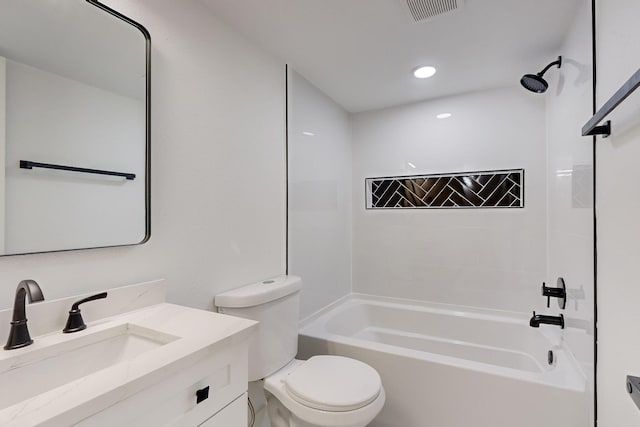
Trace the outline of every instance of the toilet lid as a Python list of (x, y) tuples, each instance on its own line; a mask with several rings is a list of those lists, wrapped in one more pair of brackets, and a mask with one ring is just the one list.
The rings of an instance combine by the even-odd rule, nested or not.
[(349, 358), (337, 356), (314, 356), (305, 362), (288, 375), (284, 381), (286, 390), (293, 399), (306, 406), (320, 410), (338, 412), (354, 410), (365, 406), (377, 398), (381, 389), (381, 380), (377, 371), (365, 363)]

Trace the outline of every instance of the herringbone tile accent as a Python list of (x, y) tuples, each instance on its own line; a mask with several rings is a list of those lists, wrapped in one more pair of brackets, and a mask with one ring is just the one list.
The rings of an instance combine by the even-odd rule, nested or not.
[(523, 192), (524, 172), (524, 169), (489, 171), (431, 175), (377, 178), (366, 178), (367, 190), (367, 209), (410, 208), (520, 208), (524, 206), (524, 196)]

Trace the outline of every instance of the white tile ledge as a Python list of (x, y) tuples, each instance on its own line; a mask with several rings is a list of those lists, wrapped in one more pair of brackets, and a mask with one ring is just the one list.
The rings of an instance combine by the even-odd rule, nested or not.
[(61, 419), (79, 421), (139, 392), (161, 381), (204, 358), (229, 345), (247, 339), (258, 323), (253, 321), (166, 303), (160, 303), (149, 307), (91, 322), (85, 331), (69, 334), (54, 332), (41, 336), (34, 337), (34, 344), (26, 348), (0, 352), (0, 369), (4, 361), (21, 353), (28, 360), (29, 354), (36, 350), (123, 325), (132, 325), (157, 331), (163, 334), (174, 336), (178, 339), (127, 361), (119, 363), (16, 404), (0, 411), (0, 426), (60, 425)]

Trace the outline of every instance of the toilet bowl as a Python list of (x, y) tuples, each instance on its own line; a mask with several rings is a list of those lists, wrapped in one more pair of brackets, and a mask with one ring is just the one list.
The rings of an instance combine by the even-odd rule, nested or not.
[(378, 373), (368, 365), (353, 359), (337, 356), (313, 356), (308, 361), (294, 360), (277, 372), (264, 379), (264, 387), (267, 397), (267, 405), (272, 427), (363, 427), (370, 423), (381, 410), (385, 401), (385, 393)]
[(364, 363), (350, 358), (328, 355), (314, 356), (305, 361), (294, 359), (297, 349), (297, 329), (301, 278), (294, 276), (283, 276), (235, 289), (216, 296), (215, 303), (219, 312), (260, 321), (257, 332), (249, 341), (249, 381), (263, 380), (268, 412), (272, 427), (363, 427), (370, 423), (382, 409), (386, 398), (380, 377), (376, 370)]

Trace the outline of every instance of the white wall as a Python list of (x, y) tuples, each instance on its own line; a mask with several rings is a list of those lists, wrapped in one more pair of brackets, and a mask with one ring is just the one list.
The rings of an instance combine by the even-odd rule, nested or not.
[[(544, 100), (516, 87), (473, 93), (394, 108), (353, 115), (354, 152), (353, 184), (354, 189), (353, 291), (389, 296), (510, 310), (531, 311), (533, 302), (540, 300), (540, 284), (545, 278), (546, 162)], [(525, 209), (481, 209), (365, 210), (365, 177), (507, 169), (525, 168)], [(441, 120), (434, 116), (443, 112), (453, 113), (452, 118)]]
[(289, 273), (301, 276), (303, 280), (301, 319), (343, 296), (351, 292), (351, 135), (349, 117), (346, 111), (294, 71), (290, 71), (288, 90), (288, 148), (289, 212), (288, 216), (289, 230)]
[(5, 289), (0, 294), (0, 307), (11, 306), (15, 287), (21, 279), (32, 278), (38, 281), (49, 299), (161, 277), (168, 278), (168, 301), (203, 308), (211, 308), (214, 294), (240, 285), (283, 273), (285, 266), (285, 245), (284, 64), (246, 42), (195, 1), (147, 0), (111, 0), (106, 3), (145, 25), (152, 35), (152, 237), (147, 244), (139, 246), (0, 258), (0, 281)]
[[(562, 331), (568, 346), (580, 364), (588, 382), (586, 405), (589, 410), (589, 418), (593, 420), (593, 395), (594, 287), (593, 250), (594, 245), (593, 226), (593, 146), (591, 138), (581, 137), (580, 128), (591, 115), (593, 95), (591, 29), (591, 0), (583, 0), (579, 11), (558, 54), (564, 58), (560, 69), (553, 68), (545, 76), (549, 83), (549, 89), (544, 96), (546, 101), (548, 184), (548, 218), (547, 231), (548, 247), (547, 256), (548, 264), (547, 285), (556, 286), (556, 277), (564, 277), (568, 290), (568, 299), (566, 310), (562, 311), (568, 328)], [(546, 309), (544, 299), (538, 298), (536, 306), (537, 310), (555, 315), (561, 312), (556, 301), (552, 300), (550, 309)]]
[[(6, 182), (6, 233), (5, 254), (37, 252), (52, 250), (133, 244), (141, 242), (145, 235), (145, 125), (145, 99), (135, 99), (101, 89), (17, 62), (7, 60), (7, 75), (6, 115), (7, 119), (5, 172)], [(19, 160), (26, 160), (87, 168), (136, 173), (136, 180), (95, 175), (37, 169), (19, 169)]]
[[(637, 173), (640, 156), (640, 121), (637, 114), (638, 94), (634, 94), (625, 102), (625, 106), (636, 105), (634, 114), (623, 116), (613, 114), (613, 135), (606, 139), (598, 138), (596, 145), (596, 194), (598, 273), (598, 355), (597, 374), (598, 396), (598, 425), (602, 427), (640, 426), (640, 410), (635, 406), (625, 390), (625, 378), (628, 374), (640, 376), (640, 341), (637, 336), (640, 326), (640, 311), (637, 306), (640, 299), (640, 284), (638, 268), (640, 257), (640, 202)], [(597, 105), (598, 109), (640, 66), (640, 53), (637, 42), (640, 38), (640, 27), (637, 20), (640, 15), (640, 3), (635, 0), (597, 0), (596, 4), (597, 30)], [(626, 131), (620, 132), (621, 126), (626, 123)]]

